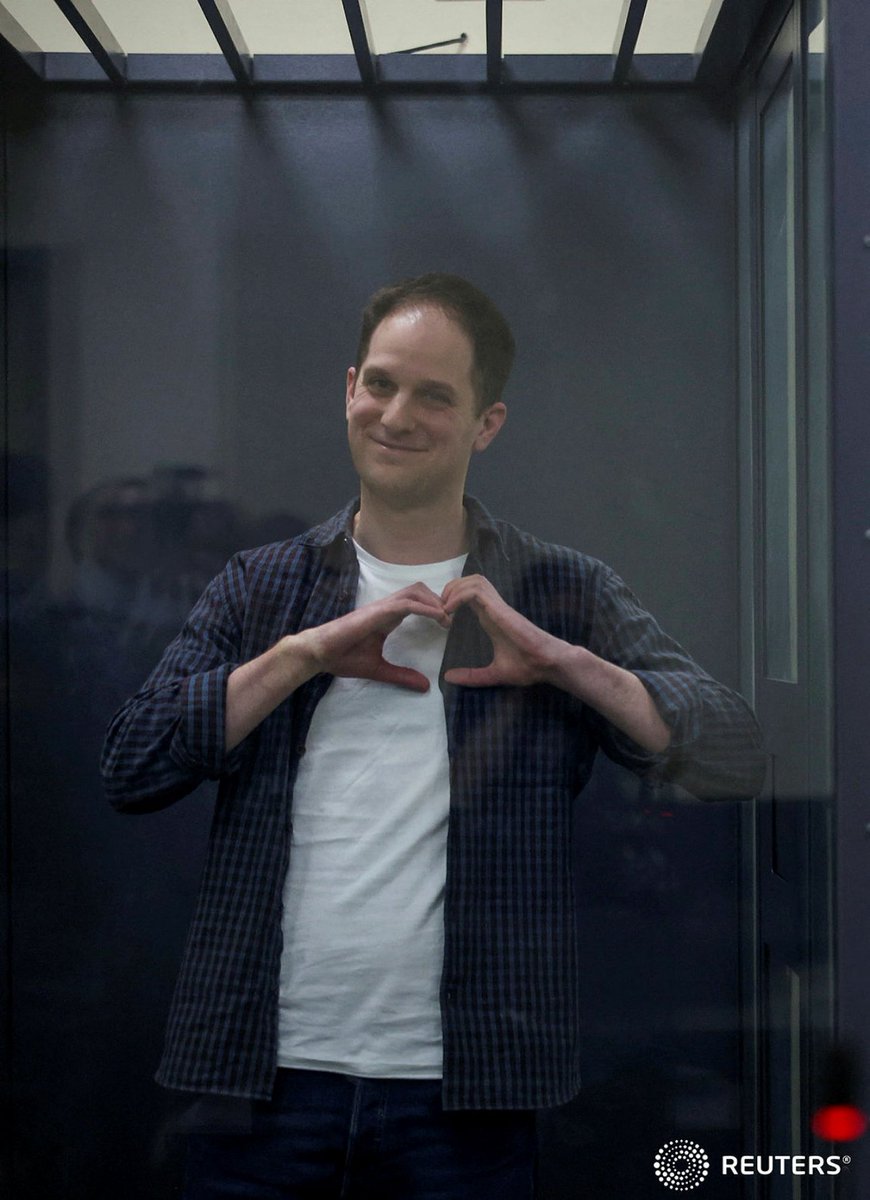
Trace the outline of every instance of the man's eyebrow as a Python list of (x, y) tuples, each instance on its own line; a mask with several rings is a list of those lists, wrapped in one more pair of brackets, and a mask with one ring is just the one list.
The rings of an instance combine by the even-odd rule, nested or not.
[(444, 391), (452, 396), (455, 395), (455, 389), (449, 384), (443, 381), (431, 379), (421, 380), (419, 387), (426, 389), (435, 389)]

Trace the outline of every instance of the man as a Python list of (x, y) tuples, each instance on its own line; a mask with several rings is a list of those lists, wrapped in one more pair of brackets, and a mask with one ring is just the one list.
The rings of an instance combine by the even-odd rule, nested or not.
[(377, 1197), (381, 1200), (525, 1199), (532, 1194), (534, 1109), (566, 1102), (579, 1088), (576, 962), (569, 817), (598, 749), (648, 778), (673, 779), (704, 798), (750, 796), (761, 786), (758, 729), (743, 700), (711, 679), (666, 635), (607, 566), (494, 520), (463, 491), (470, 458), (494, 441), (506, 417), (501, 395), (514, 356), (511, 331), (491, 300), (458, 276), (428, 275), (376, 292), (365, 312), (356, 363), (347, 373), (346, 410), (350, 448), (360, 480), (359, 502), (297, 538), (238, 555), (208, 589), (143, 689), (118, 713), (109, 730), (103, 764), (110, 798), (121, 810), (146, 811), (174, 802), (207, 777), (222, 780), (202, 888), (175, 996), (158, 1080), (166, 1086), (252, 1100), (249, 1131), (192, 1137), (185, 1196)]

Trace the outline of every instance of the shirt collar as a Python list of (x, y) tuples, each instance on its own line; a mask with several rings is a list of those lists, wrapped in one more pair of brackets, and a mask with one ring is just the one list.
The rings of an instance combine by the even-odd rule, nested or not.
[[(466, 493), (462, 499), (468, 515), (469, 555), (483, 562), (490, 547), (506, 561), (510, 558), (498, 523), (492, 517), (484, 505)], [(358, 495), (342, 509), (324, 522), (312, 528), (302, 535), (302, 540), (305, 544), (324, 548), (340, 555), (346, 549), (349, 554), (352, 544), (354, 517), (359, 508), (360, 501)]]

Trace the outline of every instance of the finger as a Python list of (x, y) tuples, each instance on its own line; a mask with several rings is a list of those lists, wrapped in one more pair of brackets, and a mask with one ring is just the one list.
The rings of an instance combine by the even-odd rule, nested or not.
[(431, 604), (413, 600), (403, 602), (399, 610), (400, 614), (396, 624), (400, 623), (407, 615), (419, 615), (434, 620), (445, 628), (449, 628), (451, 619), (440, 600), (435, 596), (435, 602)]
[(457, 611), (464, 606), (468, 606), (475, 614), (486, 632), (491, 635), (500, 628), (499, 612), (505, 610), (506, 606), (502, 605), (500, 609), (497, 603), (499, 599), (496, 593), (494, 599), (483, 594), (477, 589), (453, 593), (445, 602), (444, 607), (446, 613), (452, 620)]
[(463, 686), (483, 687), (500, 685), (504, 682), (499, 673), (493, 666), (481, 668), (454, 668), (445, 672), (444, 677), (446, 682)]
[(476, 587), (458, 586), (444, 591), (441, 598), (445, 610), (450, 616), (465, 604), (477, 605), (479, 597)]
[(492, 586), (489, 580), (484, 576), (478, 573), (458, 576), (448, 581), (441, 593), (443, 597), (445, 591), (459, 587), (482, 584)]
[(494, 600), (499, 598), (498, 594), (489, 582), (480, 575), (464, 577), (451, 581), (447, 584), (442, 592), (441, 599), (447, 612), (451, 614), (459, 607), (464, 604), (471, 604), (479, 610), (484, 608)]
[(399, 666), (382, 659), (382, 664), (373, 678), (379, 682), (391, 683), (400, 687), (422, 693), (427, 692), (430, 686), (428, 678), (420, 672), (412, 669)]
[(407, 597), (442, 606), (442, 599), (427, 585), (420, 580), (394, 593), (394, 598)]
[(467, 590), (469, 586), (476, 586), (477, 582), (483, 578), (478, 575), (471, 575), (469, 576), (460, 576), (448, 581), (442, 590), (440, 598), (443, 602), (450, 596), (457, 592), (463, 592)]

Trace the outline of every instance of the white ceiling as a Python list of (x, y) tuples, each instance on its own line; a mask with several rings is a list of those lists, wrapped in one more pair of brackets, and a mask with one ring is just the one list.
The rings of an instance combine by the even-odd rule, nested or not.
[[(503, 53), (508, 54), (612, 54), (624, 0), (503, 0)], [(251, 54), (351, 54), (352, 50), (341, 0), (231, 0), (231, 7)], [(468, 35), (464, 48), (450, 47), (440, 53), (485, 54), (485, 0), (364, 0), (374, 53), (383, 53)], [(95, 6), (126, 53), (220, 53), (197, 0), (93, 0)], [(703, 48), (698, 41), (707, 34), (723, 0), (649, 0), (636, 52), (640, 54), (692, 54)], [(53, 0), (0, 0), (1, 4), (44, 51), (87, 52)]]

